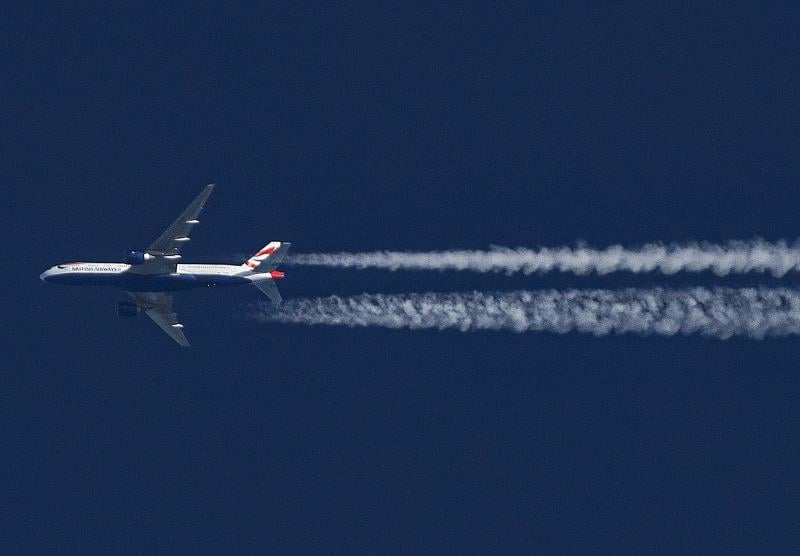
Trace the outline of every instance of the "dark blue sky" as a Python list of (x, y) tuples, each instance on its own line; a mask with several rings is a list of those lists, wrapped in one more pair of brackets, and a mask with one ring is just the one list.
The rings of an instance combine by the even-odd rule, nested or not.
[[(334, 329), (255, 324), (233, 318), (240, 306), (262, 295), (253, 289), (188, 292), (175, 302), (194, 347), (181, 351), (149, 321), (114, 317), (121, 291), (44, 286), (36, 277), (45, 267), (68, 260), (119, 260), (123, 250), (149, 245), (207, 182), (218, 183), (185, 260), (233, 262), (271, 240), (292, 240), (297, 251), (476, 248), (498, 245), (559, 245), (583, 239), (595, 244), (739, 238), (796, 239), (799, 218), (798, 13), (792, 9), (744, 4), (666, 7), (661, 3), (509, 7), (440, 5), (256, 6), (233, 9), (208, 2), (150, 8), (44, 5), (12, 9), (4, 22), (3, 141), (5, 157), (7, 316), (0, 389), (3, 442), (3, 551), (392, 551), (772, 550), (798, 548), (800, 440), (800, 346), (797, 339), (716, 341), (703, 339)], [(599, 286), (778, 283), (759, 276), (720, 280), (710, 276), (515, 277), (291, 268), (282, 288), (286, 297), (356, 293)]]

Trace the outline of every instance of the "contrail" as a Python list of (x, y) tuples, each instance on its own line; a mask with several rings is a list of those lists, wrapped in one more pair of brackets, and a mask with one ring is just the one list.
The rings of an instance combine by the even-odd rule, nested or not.
[(490, 293), (448, 293), (364, 294), (348, 297), (337, 296), (289, 300), (277, 308), (268, 304), (252, 304), (243, 316), (265, 322), (417, 329), (498, 330), (565, 333), (573, 331), (597, 335), (620, 334), (658, 335), (695, 334), (722, 339), (738, 336), (759, 338), (800, 334), (800, 290), (781, 288), (706, 288), (674, 289), (653, 288), (613, 290), (551, 290)]
[(584, 246), (528, 249), (524, 248), (493, 247), (488, 250), (454, 250), (423, 252), (385, 251), (296, 254), (287, 262), (297, 265), (354, 268), (376, 268), (392, 270), (465, 270), (477, 272), (504, 272), (508, 274), (519, 272), (527, 274), (555, 271), (583, 274), (595, 273), (602, 274), (618, 271), (641, 273), (657, 271), (665, 274), (710, 271), (722, 276), (732, 273), (767, 272), (777, 277), (783, 277), (787, 272), (800, 270), (800, 244), (789, 245), (785, 240), (772, 243), (757, 239), (746, 241), (732, 241), (722, 244), (702, 243), (668, 244), (654, 243), (628, 249), (618, 245), (600, 249)]

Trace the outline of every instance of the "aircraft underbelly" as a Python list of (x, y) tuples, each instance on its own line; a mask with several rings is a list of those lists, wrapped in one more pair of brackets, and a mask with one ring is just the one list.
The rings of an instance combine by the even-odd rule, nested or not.
[(183, 290), (202, 287), (219, 287), (243, 284), (248, 284), (249, 280), (240, 276), (218, 275), (172, 274), (143, 275), (128, 273), (76, 273), (68, 275), (54, 276), (54, 282), (72, 285), (114, 286), (124, 288), (129, 291), (146, 292), (157, 292)]
[(182, 290), (203, 287), (219, 287), (230, 286), (249, 283), (248, 279), (238, 276), (216, 275), (170, 274), (172, 275), (153, 275), (137, 276), (124, 286), (130, 291), (169, 291)]

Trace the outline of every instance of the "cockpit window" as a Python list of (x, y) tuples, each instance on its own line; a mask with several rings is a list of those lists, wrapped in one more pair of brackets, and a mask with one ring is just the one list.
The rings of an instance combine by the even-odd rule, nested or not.
[(58, 270), (59, 269), (63, 269), (67, 268), (67, 265), (57, 265)]

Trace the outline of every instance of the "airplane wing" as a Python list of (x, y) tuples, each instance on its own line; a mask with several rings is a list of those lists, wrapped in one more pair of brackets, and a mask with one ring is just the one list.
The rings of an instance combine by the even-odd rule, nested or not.
[(180, 258), (181, 249), (184, 244), (190, 240), (190, 234), (194, 226), (199, 223), (198, 217), (204, 205), (214, 188), (214, 184), (208, 184), (192, 202), (170, 226), (150, 246), (146, 252), (156, 255), (155, 259), (144, 264), (134, 266), (128, 271), (133, 273), (148, 274), (175, 273), (177, 269), (177, 262)]
[(178, 322), (177, 317), (173, 309), (173, 298), (172, 294), (164, 292), (128, 292), (128, 294), (138, 306), (141, 309), (163, 330), (174, 340), (180, 345), (184, 347), (189, 347), (189, 343), (183, 332), (183, 325)]

